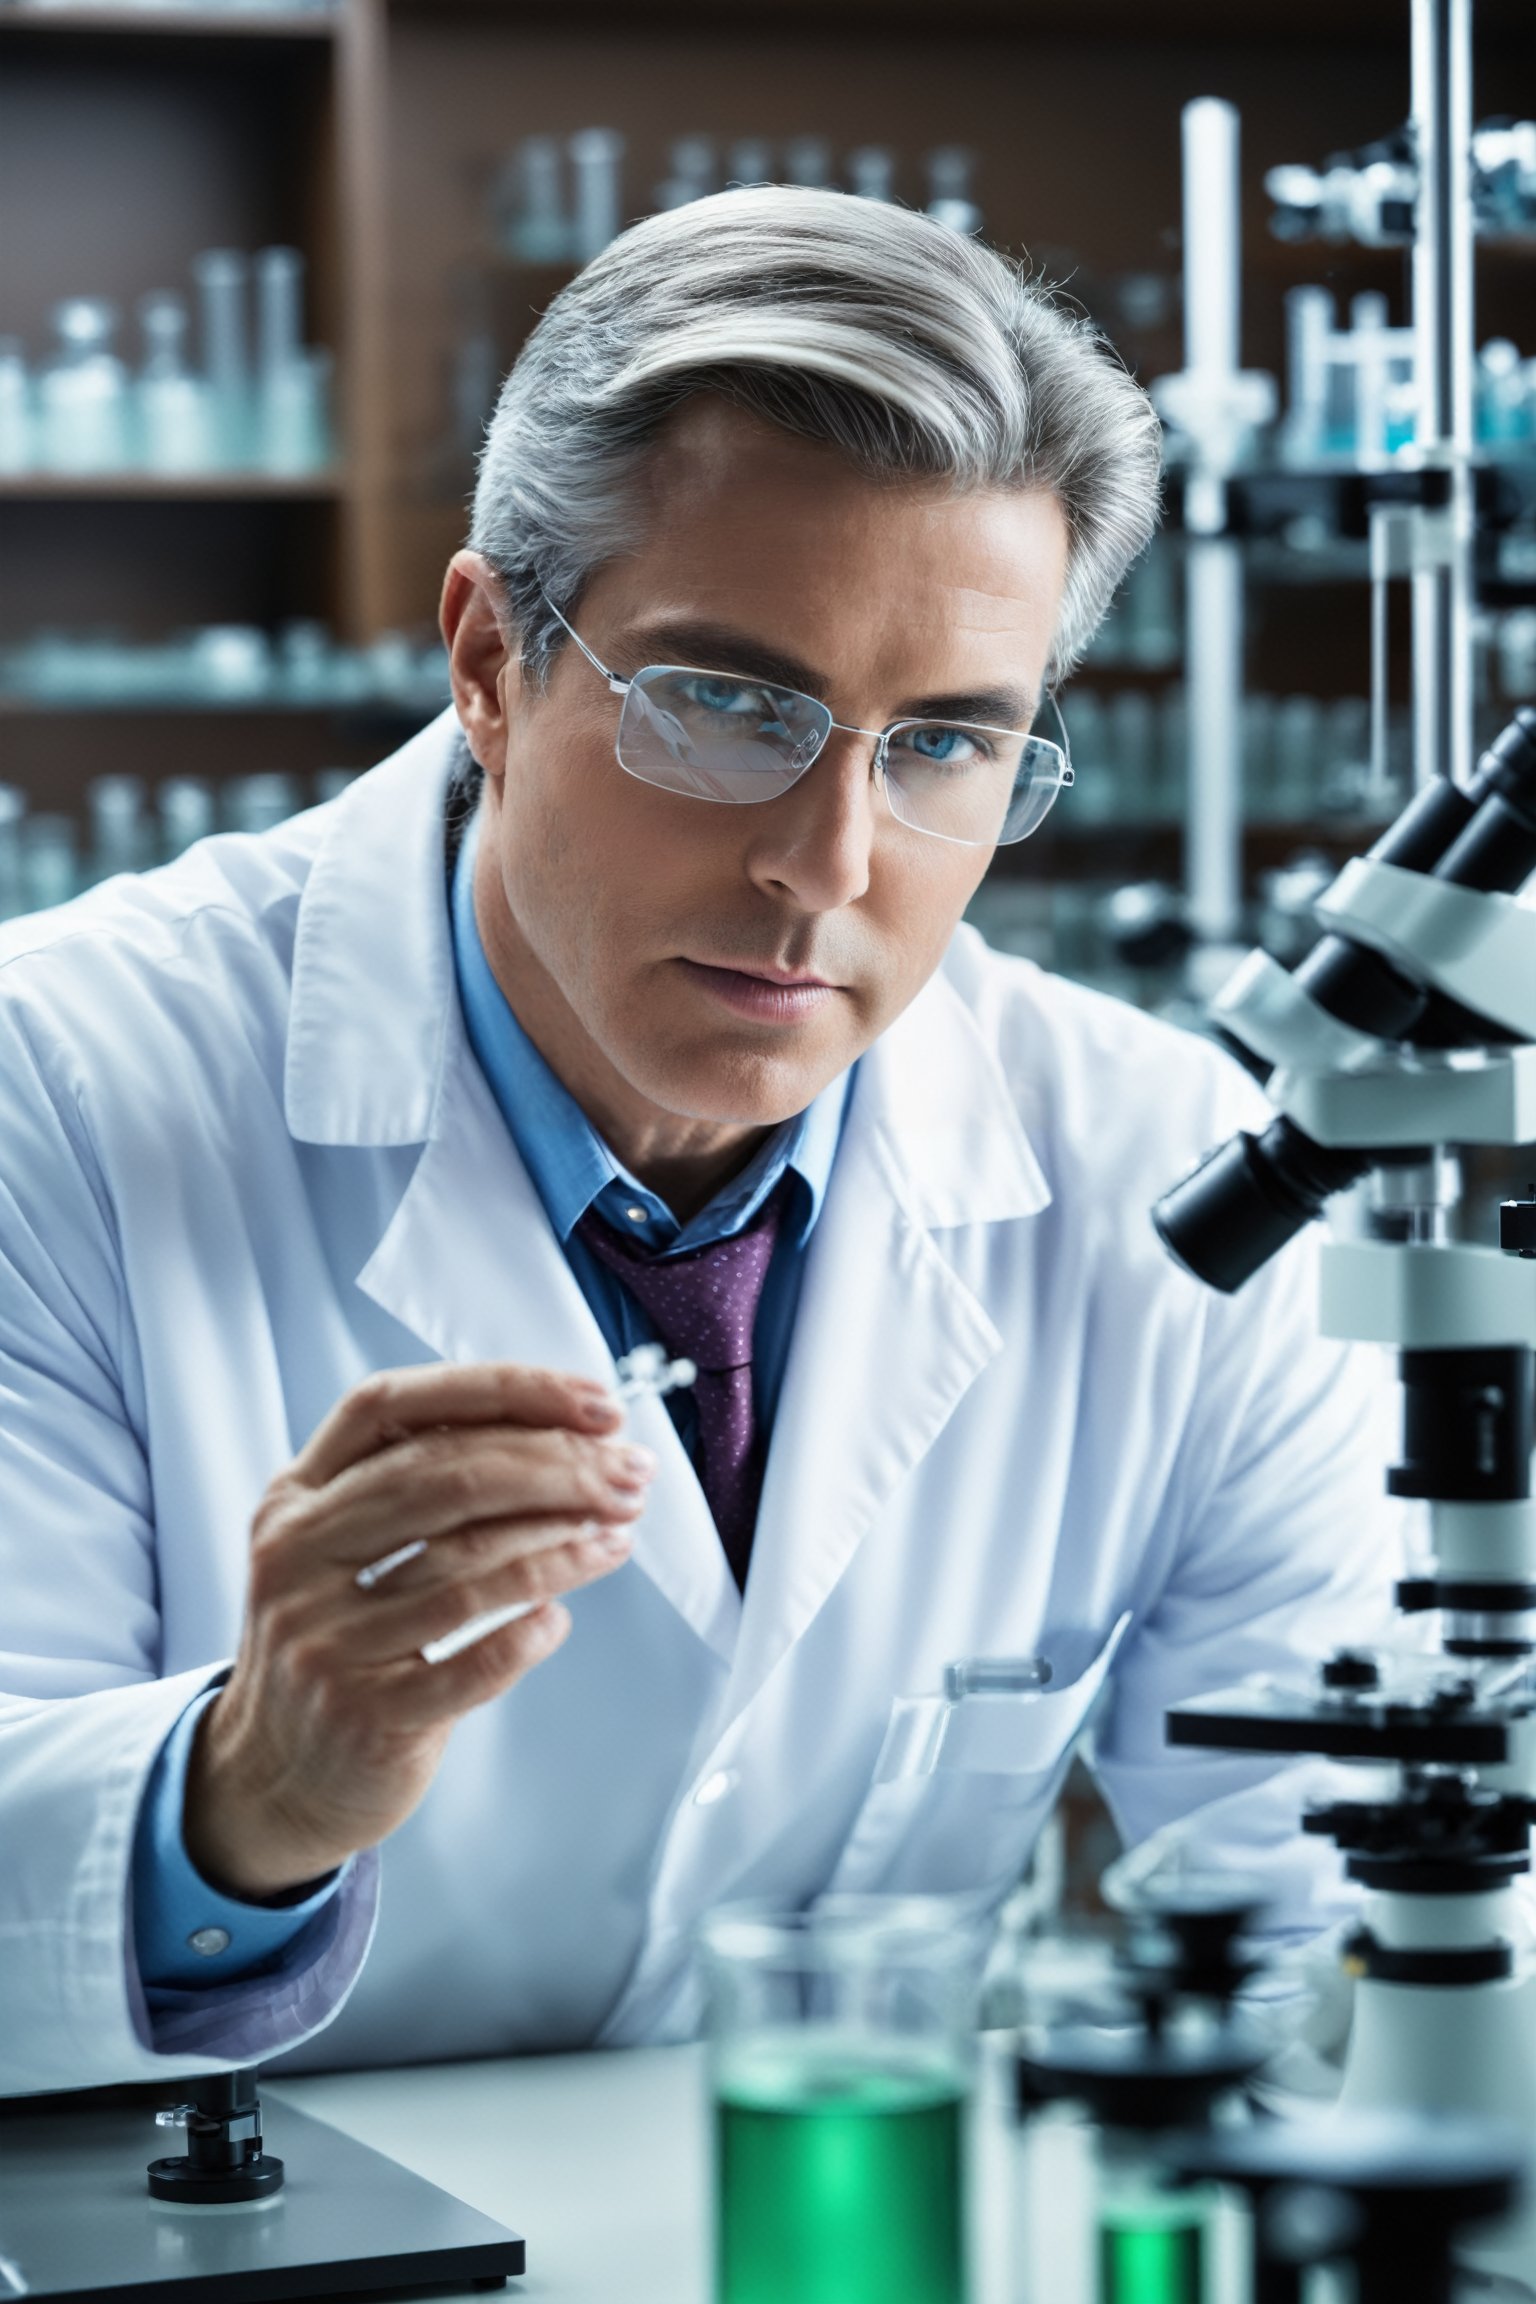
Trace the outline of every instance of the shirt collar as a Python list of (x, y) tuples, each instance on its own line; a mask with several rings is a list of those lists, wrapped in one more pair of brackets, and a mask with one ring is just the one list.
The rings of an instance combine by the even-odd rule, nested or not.
[(471, 1045), (561, 1243), (594, 1203), (604, 1219), (651, 1251), (694, 1249), (737, 1232), (750, 1222), (787, 1172), (799, 1179), (794, 1222), (800, 1243), (808, 1237), (824, 1199), (852, 1082), (852, 1069), (828, 1086), (805, 1111), (778, 1127), (747, 1163), (686, 1225), (619, 1161), (524, 1031), (492, 972), (479, 935), (472, 896), (478, 820), (466, 829), (453, 874), (451, 902), (453, 954), (462, 1008)]

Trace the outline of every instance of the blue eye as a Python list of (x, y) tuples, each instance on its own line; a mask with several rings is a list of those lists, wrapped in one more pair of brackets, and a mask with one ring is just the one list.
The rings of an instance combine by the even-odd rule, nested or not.
[(707, 712), (735, 716), (759, 713), (762, 707), (761, 691), (723, 676), (698, 674), (681, 683), (683, 692), (689, 700)]
[(922, 765), (955, 768), (972, 766), (988, 758), (989, 753), (974, 731), (961, 727), (934, 723), (913, 725), (897, 731), (892, 740), (891, 751), (900, 750)]

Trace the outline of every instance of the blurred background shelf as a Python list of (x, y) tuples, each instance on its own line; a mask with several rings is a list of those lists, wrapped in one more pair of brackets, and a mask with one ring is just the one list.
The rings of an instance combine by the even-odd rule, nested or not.
[(150, 35), (161, 39), (328, 40), (335, 36), (340, 18), (329, 8), (250, 8), (54, 5), (35, 6), (13, 1), (0, 7), (0, 34), (40, 35), (50, 33), (109, 35), (119, 37)]
[(325, 500), (347, 496), (347, 480), (341, 472), (283, 475), (237, 471), (169, 475), (132, 470), (114, 473), (65, 473), (41, 472), (16, 475), (0, 474), (0, 500), (191, 502), (267, 502)]
[[(52, 304), (78, 290), (130, 309), (141, 292), (182, 281), (198, 249), (288, 244), (304, 252), (309, 337), (334, 350), (340, 460), (335, 470), (291, 478), (249, 473), (0, 476), (0, 652), (46, 629), (111, 632), (146, 648), (195, 626), (279, 629), (302, 619), (356, 650), (392, 633), (419, 651), (431, 640), (444, 561), (464, 537), (475, 441), (503, 370), (574, 267), (510, 259), (491, 225), (498, 174), (521, 139), (607, 124), (623, 135), (626, 214), (645, 213), (677, 138), (825, 138), (839, 167), (861, 145), (893, 150), (900, 198), (922, 201), (921, 155), (949, 143), (972, 151), (986, 236), (1067, 288), (1146, 379), (1181, 366), (1179, 107), (1194, 92), (1227, 96), (1243, 116), (1245, 367), (1284, 369), (1284, 292), (1317, 281), (1340, 299), (1370, 288), (1406, 314), (1403, 252), (1272, 239), (1264, 173), (1389, 132), (1408, 111), (1408, 0), (1093, 0), (567, 0), (338, 0), (333, 10), (4, 5), (0, 3), (0, 325), (42, 356)], [(0, 688), (0, 775), (40, 810), (78, 811), (106, 753), (148, 781), (362, 766), (409, 731), (411, 704), (39, 697)], [(1079, 749), (1079, 785), (1044, 836), (1000, 857), (994, 878), (1038, 884), (1178, 875), (1167, 775), (1152, 806), (1114, 748), (1139, 716), (1176, 713), (1181, 661), (1176, 494), (1157, 552), (1167, 609), (1153, 631), (1122, 614), (1064, 699), (1069, 727), (1099, 719), (1107, 747)], [(1299, 531), (1250, 546), (1249, 671), (1253, 688), (1348, 718), (1364, 686), (1369, 652), (1364, 543), (1336, 524), (1306, 552)], [(1530, 114), (1530, 0), (1477, 0), (1477, 113)], [(1253, 884), (1300, 848), (1345, 852), (1363, 832), (1347, 812), (1274, 802), (1257, 777), (1246, 856)], [(1530, 248), (1511, 242), (1479, 253), (1479, 333), (1531, 341)], [(1393, 660), (1407, 671), (1406, 631), (1393, 622)]]

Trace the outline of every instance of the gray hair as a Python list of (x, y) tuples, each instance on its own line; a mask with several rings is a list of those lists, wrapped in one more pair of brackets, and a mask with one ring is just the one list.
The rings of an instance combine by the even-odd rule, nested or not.
[(570, 614), (597, 568), (637, 543), (638, 472), (666, 419), (694, 394), (714, 393), (796, 435), (833, 447), (874, 478), (948, 481), (956, 490), (1047, 488), (1061, 505), (1070, 534), (1066, 588), (1049, 671), (1058, 681), (1073, 667), (1155, 526), (1161, 432), (1148, 400), (1092, 324), (1068, 311), (1018, 263), (915, 212), (837, 193), (769, 186), (729, 191), (644, 220), (623, 234), (550, 303), (505, 382), (480, 457), (470, 541), (500, 573), (528, 673), (541, 680), (564, 636), (541, 592)]

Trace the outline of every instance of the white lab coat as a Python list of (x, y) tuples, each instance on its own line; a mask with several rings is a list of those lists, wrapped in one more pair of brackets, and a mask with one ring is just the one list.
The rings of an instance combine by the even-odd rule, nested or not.
[[(945, 1889), (995, 1903), (1018, 1876), (1055, 1792), (1114, 1627), (1129, 1612), (1098, 1764), (1121, 1825), (1132, 1837), (1212, 1800), (1211, 1839), (1233, 1847), (1288, 1839), (1295, 1812), (1254, 1763), (1163, 1750), (1164, 1706), (1372, 1623), (1393, 1567), (1367, 1371), (1314, 1333), (1309, 1254), (1293, 1251), (1233, 1301), (1200, 1290), (1161, 1251), (1147, 1217), (1154, 1196), (1259, 1100), (1215, 1050), (958, 934), (941, 971), (864, 1060), (806, 1269), (743, 1604), (686, 1456), (661, 1405), (637, 1406), (632, 1427), (661, 1458), (632, 1562), (575, 1600), (569, 1644), (509, 1695), (460, 1722), (427, 1800), (378, 1856), (361, 1859), (302, 1973), (187, 1996), (150, 2029), (134, 1964), (127, 1873), (142, 1786), (172, 1720), (237, 1647), (252, 1507), (342, 1392), (380, 1366), (500, 1358), (609, 1375), (610, 1359), (467, 1043), (454, 989), (440, 826), (448, 715), (334, 802), (261, 837), (214, 838), (165, 871), (118, 882), (0, 936), (0, 1775), (0, 2090), (16, 2092), (148, 2077), (210, 2061), (381, 2062), (673, 2036), (697, 2016), (690, 1938), (716, 1900), (751, 1893), (798, 1905), (828, 1889)], [(1044, 1651), (1056, 1676), (1011, 1764), (876, 1784), (871, 1773), (895, 1700), (936, 1687), (946, 1658)]]

